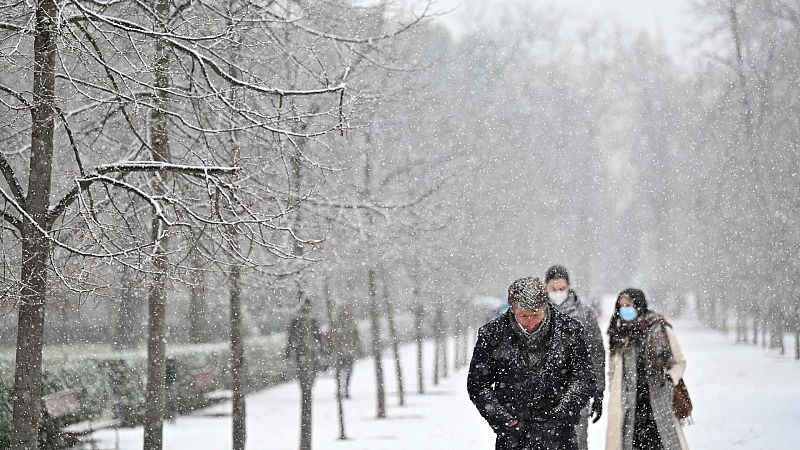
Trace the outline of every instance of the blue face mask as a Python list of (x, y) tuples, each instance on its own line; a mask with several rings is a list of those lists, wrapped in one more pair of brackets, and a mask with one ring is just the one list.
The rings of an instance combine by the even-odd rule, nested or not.
[(638, 315), (636, 308), (632, 306), (623, 306), (619, 308), (619, 314), (622, 319), (626, 321), (631, 321), (635, 319)]

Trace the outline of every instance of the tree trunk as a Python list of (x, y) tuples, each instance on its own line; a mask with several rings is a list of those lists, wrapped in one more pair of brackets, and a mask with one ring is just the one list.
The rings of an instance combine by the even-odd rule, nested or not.
[(129, 268), (124, 268), (121, 282), (123, 286), (123, 290), (119, 307), (117, 314), (117, 321), (113, 346), (116, 351), (122, 351), (134, 348), (139, 344), (140, 330), (137, 329), (138, 322), (141, 318), (140, 303), (135, 293), (134, 286), (134, 276)]
[(800, 309), (797, 304), (795, 304), (794, 317), (794, 325), (795, 347), (795, 359), (800, 360)]
[[(244, 450), (246, 441), (246, 408), (244, 387), (245, 385), (246, 371), (244, 351), (244, 342), (245, 334), (243, 328), (241, 297), (241, 267), (237, 262), (231, 265), (230, 274), (230, 340), (231, 358), (230, 362), (232, 393), (232, 434), (233, 450)], [(230, 242), (235, 246), (238, 235), (234, 232)]]
[(720, 314), (720, 323), (721, 331), (727, 336), (729, 331), (728, 322), (728, 315), (729, 311), (728, 310), (727, 305), (720, 300), (720, 304), (718, 309)]
[(402, 372), (402, 368), (399, 347), (399, 341), (395, 325), (395, 317), (394, 306), (390, 297), (386, 272), (384, 270), (383, 299), (387, 306), (387, 317), (394, 362), (396, 379), (398, 388), (398, 405), (403, 406), (405, 402), (404, 387)]
[(757, 346), (758, 342), (758, 330), (759, 332), (758, 323), (758, 315), (756, 310), (753, 315), (753, 339), (752, 344)]
[(454, 316), (453, 331), (454, 351), (453, 370), (458, 371), (461, 366), (461, 323), (460, 318), (461, 312), (457, 309)]
[[(735, 341), (737, 344), (742, 342), (746, 342), (746, 326), (745, 317), (740, 314), (737, 314), (735, 320)], [(738, 311), (741, 308), (737, 308)]]
[[(152, 222), (153, 239), (156, 243), (153, 255), (153, 278), (148, 300), (148, 359), (146, 400), (144, 419), (144, 437), (143, 446), (144, 450), (161, 450), (163, 446), (163, 423), (165, 403), (166, 305), (165, 296), (168, 265), (166, 251), (167, 241), (165, 235), (164, 224), (159, 217), (154, 214)], [(157, 39), (154, 44), (155, 50), (154, 79), (155, 89), (153, 101), (154, 107), (151, 113), (151, 143), (153, 160), (165, 162), (169, 161), (168, 119), (163, 110), (166, 100), (166, 90), (169, 86), (169, 53), (162, 41)], [(159, 0), (155, 6), (160, 17), (167, 17), (169, 10), (169, 0)], [(166, 189), (165, 180), (160, 180), (154, 184), (154, 191), (156, 196), (165, 194)]]
[(311, 316), (312, 310), (310, 301), (304, 298), (302, 287), (298, 287), (298, 301), (301, 305), (301, 309), (298, 332), (300, 341), (297, 350), (297, 370), (298, 380), (301, 392), (300, 443), (299, 450), (311, 450), (312, 444), (312, 427), (313, 387), (316, 375), (318, 360), (318, 330), (315, 321)]
[(448, 351), (450, 336), (450, 325), (445, 318), (444, 310), (442, 313), (441, 329), (440, 334), (442, 342), (442, 378), (446, 378), (450, 376), (449, 372), (450, 370), (450, 364), (449, 360)]
[(189, 311), (190, 341), (195, 344), (203, 343), (209, 341), (208, 330), (208, 324), (206, 316), (205, 279), (205, 275), (203, 271), (203, 256), (195, 246), (190, 257), (190, 274)]
[(773, 324), (771, 332), (771, 343), (770, 347), (778, 350), (780, 355), (785, 355), (784, 330), (784, 326), (783, 315), (781, 311), (776, 311), (773, 316)]
[(469, 357), (470, 341), (469, 337), (471, 328), (467, 322), (464, 327), (462, 339), (463, 350), (462, 351), (462, 367), (467, 367), (469, 363)]
[(419, 394), (424, 394), (425, 391), (424, 386), (424, 381), (423, 352), (424, 340), (423, 325), (424, 309), (420, 304), (414, 308), (415, 331), (415, 335), (417, 354), (417, 385)]
[(440, 321), (441, 317), (441, 312), (438, 307), (434, 314), (433, 331), (434, 350), (433, 365), (434, 363), (433, 372), (433, 385), (438, 387), (439, 383), (440, 374), (441, 344), (439, 330), (441, 323)]
[(367, 271), (367, 278), (370, 302), (369, 312), (371, 328), (372, 354), (374, 362), (376, 381), (376, 418), (385, 418), (386, 416), (384, 379), (382, 361), (382, 345), (380, 336), (381, 332), (380, 323), (380, 317), (378, 312), (376, 278), (375, 272), (373, 268), (369, 267)]
[(341, 324), (342, 319), (336, 317), (330, 289), (328, 277), (324, 278), (324, 290), (323, 294), (326, 304), (326, 309), (331, 332), (331, 339), (334, 350), (334, 368), (336, 384), (335, 398), (337, 405), (337, 415), (339, 435), (338, 439), (343, 440), (347, 439), (345, 430), (344, 413), (342, 394), (341, 359), (338, 353), (342, 349), (343, 345), (340, 338), (341, 328), (345, 324)]
[[(40, 419), (42, 391), (42, 359), (48, 260), (51, 249), (49, 243), (29, 220), (24, 220), (21, 232), (22, 241), (21, 252), (22, 257), (20, 303), (17, 330), (16, 365), (14, 387), (11, 448), (15, 450), (38, 450), (38, 427)], [(41, 0), (37, 6), (34, 43), (32, 129), (28, 187), (27, 194), (23, 207), (38, 225), (45, 229), (49, 228), (46, 218), (50, 198), (53, 151), (55, 90), (54, 75), (56, 51), (56, 24), (57, 8), (54, 0)]]
[[(247, 441), (245, 387), (247, 372), (244, 351), (245, 340), (241, 296), (241, 273), (242, 265), (234, 259), (230, 269), (230, 340), (231, 358), (230, 365), (232, 385), (232, 434), (233, 450), (244, 450)], [(235, 167), (241, 162), (240, 148), (237, 131), (232, 131), (229, 137), (232, 156), (231, 165)], [(235, 259), (240, 252), (239, 237), (239, 230), (234, 226), (229, 226), (227, 230), (232, 255)], [(229, 98), (231, 104), (235, 105), (240, 101), (238, 89), (232, 89)], [(241, 71), (232, 64), (228, 71), (235, 78), (241, 78)], [(235, 50), (234, 59), (239, 60), (239, 42), (235, 41)], [(235, 129), (236, 125), (232, 120), (231, 129)], [(199, 256), (199, 251), (195, 250), (195, 254)]]
[(312, 446), (312, 400), (313, 378), (306, 373), (301, 373), (299, 378), (301, 393), (301, 416), (300, 439), (299, 450), (311, 450)]
[[(154, 261), (154, 274), (148, 300), (148, 338), (147, 381), (144, 422), (144, 450), (160, 450), (163, 446), (163, 421), (165, 410), (166, 340), (165, 274), (167, 269), (167, 262), (164, 247), (166, 242), (159, 240)], [(162, 225), (158, 219), (154, 218), (153, 226), (156, 234), (161, 234), (160, 229)]]

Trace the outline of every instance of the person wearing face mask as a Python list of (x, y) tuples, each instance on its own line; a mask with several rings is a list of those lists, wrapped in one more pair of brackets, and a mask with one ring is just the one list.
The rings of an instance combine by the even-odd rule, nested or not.
[(495, 449), (500, 450), (578, 450), (575, 429), (582, 408), (595, 388), (587, 349), (580, 324), (549, 305), (544, 285), (538, 278), (527, 277), (513, 281), (508, 292), (509, 310), (503, 315), (480, 327), (468, 373), (467, 390), (470, 398), (480, 413), (496, 433)]
[(605, 384), (605, 351), (602, 334), (594, 312), (591, 307), (581, 302), (570, 284), (569, 274), (563, 265), (552, 265), (546, 272), (545, 277), (546, 289), (550, 303), (561, 312), (577, 320), (583, 326), (584, 338), (588, 348), (592, 368), (596, 381), (596, 389), (592, 394), (591, 401), (581, 411), (581, 418), (576, 428), (579, 450), (588, 450), (588, 425), (591, 417), (595, 424), (602, 415)]
[(673, 387), (682, 377), (686, 367), (686, 362), (671, 325), (663, 316), (649, 309), (644, 293), (640, 290), (631, 288), (620, 291), (608, 329), (610, 358), (609, 363), (609, 400), (606, 450), (687, 450), (688, 446), (682, 431), (682, 423), (676, 418), (673, 406)]

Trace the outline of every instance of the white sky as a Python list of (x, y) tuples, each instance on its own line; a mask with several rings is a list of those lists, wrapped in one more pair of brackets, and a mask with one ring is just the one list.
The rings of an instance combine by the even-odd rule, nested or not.
[[(542, 0), (527, 0), (533, 3), (538, 2), (544, 5), (549, 3), (575, 13), (574, 19), (599, 20), (606, 23), (617, 24), (630, 29), (646, 30), (654, 35), (659, 35), (671, 54), (680, 55), (693, 44), (698, 24), (691, 10), (692, 0), (566, 0), (550, 2)], [(452, 10), (453, 12), (439, 19), (457, 33), (464, 15), (462, 12), (479, 4), (488, 10), (493, 6), (511, 3), (513, 0), (435, 0), (435, 10), (440, 11)], [(425, 0), (413, 0), (416, 4), (425, 3)]]

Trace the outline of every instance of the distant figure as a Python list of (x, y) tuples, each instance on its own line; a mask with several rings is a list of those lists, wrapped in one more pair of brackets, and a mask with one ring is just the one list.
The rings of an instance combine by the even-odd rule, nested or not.
[(314, 379), (321, 367), (320, 352), (322, 346), (319, 321), (312, 314), (311, 300), (305, 299), (301, 305), (297, 315), (291, 322), (288, 328), (287, 337), (286, 356), (296, 372), (298, 379), (302, 382)]
[(354, 362), (362, 352), (362, 345), (356, 320), (355, 320), (349, 307), (342, 305), (334, 322), (332, 329), (332, 348), (334, 358), (338, 358), (341, 370), (340, 375), (342, 377), (341, 382), (342, 395), (346, 398), (350, 399), (350, 384)]
[(504, 315), (480, 328), (468, 374), (467, 387), (470, 398), (480, 413), (496, 433), (496, 450), (577, 450), (575, 426), (578, 422), (581, 410), (595, 390), (593, 375), (580, 323), (550, 306), (543, 283), (537, 278), (528, 277), (514, 281), (509, 288), (508, 302), (511, 307)]
[(580, 421), (576, 427), (578, 446), (580, 450), (588, 450), (588, 422), (591, 416), (594, 424), (602, 417), (605, 382), (605, 349), (603, 343), (603, 336), (598, 323), (596, 315), (592, 308), (580, 301), (576, 293), (571, 287), (569, 275), (566, 268), (560, 265), (554, 265), (547, 269), (545, 277), (546, 288), (550, 302), (561, 312), (580, 322), (583, 327), (585, 341), (587, 345), (590, 357), (590, 361), (596, 382), (591, 403), (586, 405), (581, 411)]
[(319, 333), (320, 343), (319, 356), (320, 354), (319, 366), (319, 370), (324, 372), (329, 370), (331, 366), (331, 362), (333, 357), (332, 352), (333, 354), (332, 331), (324, 325), (320, 329)]
[(313, 385), (320, 367), (320, 359), (319, 355), (321, 346), (319, 321), (313, 316), (311, 300), (307, 298), (302, 300), (297, 316), (290, 323), (287, 333), (286, 355), (290, 365), (294, 368), (301, 392), (300, 407), (300, 448), (311, 448), (313, 392)]
[(664, 317), (648, 309), (644, 293), (638, 289), (624, 289), (618, 296), (608, 330), (610, 344), (609, 393), (608, 425), (606, 444), (606, 450), (684, 450), (688, 448), (682, 430), (681, 424), (675, 415), (673, 405), (673, 387), (682, 377), (686, 367), (686, 361), (671, 326)]

